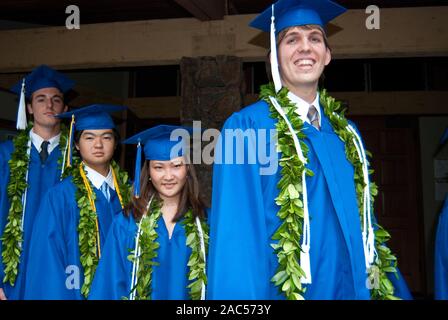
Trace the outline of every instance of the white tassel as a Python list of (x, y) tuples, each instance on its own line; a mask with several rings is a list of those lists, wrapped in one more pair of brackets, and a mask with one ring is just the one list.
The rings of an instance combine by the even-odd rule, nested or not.
[(355, 137), (353, 140), (358, 153), (358, 155), (363, 166), (363, 179), (365, 184), (363, 198), (364, 202), (363, 211), (363, 225), (362, 236), (364, 253), (365, 257), (365, 261), (366, 269), (369, 269), (373, 263), (376, 254), (375, 245), (374, 247), (375, 239), (374, 230), (372, 226), (371, 212), (370, 193), (370, 183), (368, 173), (368, 163), (366, 155), (364, 151), (364, 147), (361, 139), (354, 128), (350, 125), (348, 125), (348, 129), (353, 133)]
[(367, 242), (368, 260), (369, 264), (371, 265), (373, 264), (376, 251), (374, 245), (374, 230), (371, 226), (369, 229), (369, 230)]
[(136, 290), (134, 290), (134, 289), (138, 282), (138, 269), (139, 265), (138, 260), (141, 254), (141, 248), (139, 245), (139, 240), (141, 233), (141, 225), (143, 220), (146, 216), (149, 209), (154, 196), (153, 195), (149, 201), (146, 208), (146, 212), (145, 214), (141, 219), (139, 223), (137, 233), (135, 245), (134, 250), (134, 258), (131, 279), (130, 294), (129, 299), (131, 300), (135, 300)]
[(310, 260), (310, 224), (309, 215), (307, 194), (306, 175), (306, 169), (302, 173), (302, 186), (303, 194), (304, 216), (302, 240), (301, 250), (302, 249), (300, 256), (300, 265), (306, 276), (301, 277), (301, 283), (306, 284), (311, 284), (312, 282)]
[[(302, 188), (303, 194), (304, 216), (302, 239), (302, 244), (301, 246), (302, 250), (300, 256), (300, 265), (306, 276), (301, 278), (301, 283), (308, 284), (312, 283), (311, 269), (310, 262), (310, 255), (309, 253), (311, 248), (310, 237), (310, 224), (309, 215), (307, 194), (306, 175), (305, 169), (302, 173)], [(294, 143), (296, 151), (300, 161), (305, 165), (307, 161), (303, 154), (299, 141), (288, 118), (276, 99), (273, 97), (269, 97), (272, 104), (277, 111), (282, 117), (285, 121), (292, 136)]]
[[(201, 252), (203, 256), (204, 260), (205, 268), (206, 270), (206, 257), (205, 244), (203, 232), (200, 220), (198, 216), (197, 215), (195, 220), (199, 234), (200, 238), (200, 242)], [(206, 289), (205, 284), (206, 283), (202, 282), (201, 291), (201, 300), (205, 300)]]
[(17, 117), (17, 121), (16, 126), (17, 130), (22, 130), (26, 129), (27, 125), (26, 111), (25, 94), (25, 79), (23, 79), (22, 84), (21, 92), (20, 94), (18, 110)]
[(301, 250), (300, 257), (300, 265), (301, 269), (305, 272), (305, 277), (301, 277), (301, 280), (300, 280), (302, 284), (310, 284), (312, 283), (311, 272), (310, 259), (309, 248), (302, 246), (302, 250), (306, 250), (305, 252)]
[(276, 93), (279, 92), (282, 87), (282, 86), (278, 65), (277, 50), (277, 46), (275, 32), (275, 22), (274, 7), (274, 3), (272, 6), (271, 24), (270, 31), (270, 40), (271, 52), (270, 56), (271, 72), (272, 78), (273, 80)]

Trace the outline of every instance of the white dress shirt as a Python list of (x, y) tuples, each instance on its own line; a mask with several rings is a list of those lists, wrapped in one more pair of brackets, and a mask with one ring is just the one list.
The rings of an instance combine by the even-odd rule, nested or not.
[[(43, 141), (45, 141), (44, 139), (37, 134), (33, 130), (30, 130), (30, 139), (32, 143), (38, 151), (39, 153), (41, 150), (41, 146)], [(55, 136), (48, 140), (47, 141), (49, 142), (48, 149), (48, 154), (52, 154), (50, 153), (59, 145), (60, 139), (60, 134), (61, 136), (60, 132), (59, 134)]]
[(112, 170), (110, 169), (108, 174), (106, 178), (101, 174), (99, 173), (95, 170), (86, 165), (85, 164), (86, 175), (88, 179), (92, 182), (93, 186), (99, 190), (101, 190), (101, 186), (105, 181), (111, 189), (115, 191), (115, 188), (113, 180)]
[(310, 105), (313, 105), (316, 109), (318, 113), (319, 117), (319, 127), (321, 127), (321, 110), (319, 100), (319, 92), (317, 92), (316, 97), (312, 103), (311, 104), (307, 102), (301, 98), (297, 96), (290, 91), (288, 93), (288, 97), (291, 101), (292, 103), (296, 105), (296, 112), (300, 117), (302, 121), (311, 124), (309, 119), (308, 117), (308, 113)]

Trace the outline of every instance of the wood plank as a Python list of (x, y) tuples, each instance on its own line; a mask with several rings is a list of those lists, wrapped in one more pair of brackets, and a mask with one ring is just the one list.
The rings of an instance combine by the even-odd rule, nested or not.
[[(178, 64), (182, 57), (214, 56), (219, 55), (234, 55), (242, 58), (246, 61), (264, 61), (267, 47), (267, 35), (247, 26), (256, 15), (225, 16), (223, 20), (201, 22), (194, 18), (107, 23), (87, 25), (83, 24), (79, 30), (68, 30), (63, 27), (53, 27), (32, 29), (0, 31), (0, 43), (8, 44), (8, 50), (0, 50), (0, 72), (19, 72), (28, 71), (39, 64), (46, 63), (58, 69), (71, 69)], [(414, 57), (423, 56), (448, 56), (448, 25), (445, 20), (448, 15), (448, 6), (443, 7), (403, 8), (381, 9), (381, 30), (367, 30), (365, 26), (367, 15), (363, 10), (351, 10), (334, 20), (328, 31), (334, 58)]]
[(189, 12), (198, 19), (202, 21), (214, 20), (223, 19), (225, 12), (224, 13), (225, 6), (223, 0), (174, 0), (177, 4), (181, 6)]

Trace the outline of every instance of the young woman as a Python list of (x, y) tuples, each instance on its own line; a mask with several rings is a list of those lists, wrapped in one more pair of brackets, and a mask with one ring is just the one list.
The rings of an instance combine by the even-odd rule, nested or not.
[[(206, 248), (208, 241), (207, 227), (204, 222), (205, 214), (205, 207), (200, 197), (198, 183), (193, 165), (188, 164), (183, 148), (176, 152), (183, 143), (170, 140), (171, 133), (175, 130), (185, 130), (180, 127), (161, 125), (142, 132), (128, 139), (125, 143), (138, 145), (133, 201), (126, 209), (124, 214), (116, 219), (106, 242), (103, 258), (100, 262), (91, 289), (89, 299), (154, 299), (158, 300), (181, 299), (204, 299), (206, 278)], [(145, 161), (140, 175), (141, 144), (144, 144)]]
[(121, 171), (112, 159), (119, 137), (109, 112), (124, 110), (121, 106), (94, 105), (59, 115), (60, 118), (72, 117), (71, 132), (75, 133), (75, 145), (81, 160), (71, 164), (71, 147), (68, 148), (67, 162), (71, 169), (69, 170), (71, 175), (58, 184), (48, 190), (42, 200), (32, 233), (28, 268), (26, 274), (27, 279), (25, 291), (25, 299), (83, 299), (87, 296), (105, 240), (114, 216), (122, 211), (130, 194), (130, 186), (126, 186), (127, 174)]

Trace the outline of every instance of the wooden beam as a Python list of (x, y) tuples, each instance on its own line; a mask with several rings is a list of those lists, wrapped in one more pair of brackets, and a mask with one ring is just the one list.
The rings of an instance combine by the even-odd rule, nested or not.
[(181, 103), (181, 99), (180, 95), (175, 97), (163, 97), (141, 98), (129, 98), (124, 101), (124, 105), (128, 106), (133, 112), (136, 115), (141, 119), (162, 118), (180, 118)]
[[(345, 92), (329, 93), (338, 100), (346, 102), (349, 106), (348, 115), (448, 115), (448, 109), (442, 102), (448, 100), (448, 92), (440, 91), (399, 91), (395, 92)], [(152, 98), (133, 98), (127, 99), (123, 102), (141, 119), (162, 118), (176, 118), (180, 117), (181, 103), (181, 97), (156, 97)], [(244, 99), (244, 104), (248, 105), (258, 100), (258, 95), (246, 95)]]
[[(183, 56), (191, 57), (225, 55), (232, 55), (240, 57), (247, 61), (263, 61), (267, 53), (268, 36), (247, 25), (256, 15), (225, 16), (223, 20), (201, 22), (194, 18), (107, 23), (103, 24), (81, 25), (80, 30), (68, 30), (64, 27), (53, 27), (32, 29), (0, 31), (0, 43), (5, 44), (7, 50), (0, 50), (0, 72), (17, 72), (28, 71), (39, 64), (46, 63), (58, 69), (69, 69), (138, 66), (178, 64)], [(381, 9), (380, 30), (367, 30), (364, 24), (368, 15), (362, 10), (350, 10), (334, 20), (329, 29), (329, 40), (335, 58), (413, 57), (426, 56), (448, 56), (448, 25), (445, 20), (448, 15), (448, 6), (442, 7), (400, 8)]]
[(225, 14), (225, 5), (224, 0), (175, 0), (175, 2), (181, 6), (189, 12), (195, 17), (201, 21), (216, 20), (224, 19), (223, 18)]

